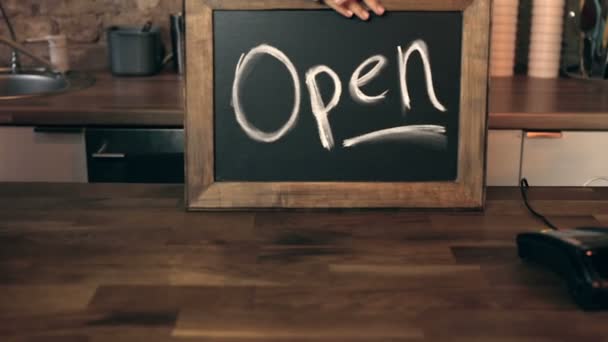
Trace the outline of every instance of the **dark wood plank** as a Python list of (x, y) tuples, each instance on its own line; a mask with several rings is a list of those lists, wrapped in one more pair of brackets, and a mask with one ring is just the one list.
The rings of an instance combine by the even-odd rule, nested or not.
[[(489, 188), (486, 213), (382, 211), (263, 212), (227, 213), (186, 213), (181, 203), (182, 185), (100, 185), (0, 184), (0, 322), (0, 339), (4, 341), (252, 341), (342, 341), (347, 340), (374, 341), (568, 341), (582, 339), (601, 342), (606, 337), (606, 313), (586, 313), (578, 310), (560, 279), (539, 267), (522, 262), (517, 256), (514, 238), (518, 232), (536, 230), (542, 226), (523, 209), (517, 188)], [(565, 227), (605, 223), (608, 192), (601, 189), (554, 189), (532, 188), (531, 199), (559, 225)]]
[(184, 310), (172, 335), (185, 338), (196, 337), (204, 337), (212, 339), (235, 338), (245, 339), (276, 338), (288, 340), (294, 338), (314, 340), (351, 340), (360, 338), (381, 340), (400, 339), (420, 340), (424, 337), (421, 329), (415, 324), (414, 320), (392, 315), (367, 315), (341, 311), (335, 312), (319, 312), (315, 310), (302, 310), (292, 311), (287, 315), (283, 315), (271, 310), (257, 310), (249, 312), (225, 313), (216, 313), (201, 309), (196, 310)]
[[(16, 101), (4, 102), (0, 110), (0, 125), (110, 125), (183, 127), (184, 117), (184, 81), (177, 76), (167, 74), (150, 78), (115, 78), (106, 73), (96, 73), (97, 83), (92, 87), (86, 90), (56, 96)], [(490, 83), (489, 104), (489, 129), (572, 130), (608, 130), (608, 85), (603, 82), (591, 82), (562, 78), (551, 80), (530, 79), (524, 76), (517, 76), (513, 78), (492, 78)]]
[[(149, 78), (115, 78), (106, 73), (96, 73), (97, 83), (89, 89), (56, 96), (16, 101), (5, 101), (0, 109), (0, 125), (110, 125), (183, 127), (184, 117), (184, 80), (174, 75), (167, 74)], [(608, 84), (604, 82), (592, 82), (563, 78), (548, 80), (531, 79), (524, 76), (517, 76), (513, 78), (491, 78), (489, 90), (489, 129), (570, 130), (608, 130)]]
[(598, 82), (564, 78), (552, 79), (536, 79), (523, 76), (517, 76), (513, 78), (495, 78), (491, 79), (489, 108), (490, 112), (489, 126), (494, 129), (503, 128), (539, 130), (608, 130), (608, 86), (607, 82)]
[(90, 88), (58, 95), (18, 100), (3, 101), (0, 110), (0, 125), (76, 125), (80, 126), (99, 125), (144, 126), (166, 126), (179, 127), (183, 126), (184, 109), (184, 89), (181, 77), (173, 74), (162, 74), (157, 76), (145, 78), (125, 78), (113, 77), (108, 73), (95, 73), (96, 83)]

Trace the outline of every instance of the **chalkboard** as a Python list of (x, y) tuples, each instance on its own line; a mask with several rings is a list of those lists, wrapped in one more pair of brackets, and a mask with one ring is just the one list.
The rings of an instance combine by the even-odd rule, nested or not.
[(318, 3), (307, 0), (277, 1), (213, 0), (186, 0), (187, 60), (186, 168), (187, 172), (186, 198), (189, 209), (336, 207), (446, 207), (479, 208), (483, 205), (487, 100), (487, 76), (490, 0), (459, 0), (432, 2), (418, 0), (386, 1), (387, 14), (367, 21), (345, 19)]
[[(462, 20), (461, 12), (440, 12), (431, 17), (423, 12), (390, 12), (383, 17), (366, 22), (358, 20), (344, 20), (331, 11), (218, 11), (214, 12), (215, 110), (215, 181), (455, 181), (457, 172)], [(280, 139), (271, 142), (259, 141), (249, 136), (237, 120), (232, 98), (236, 67), (242, 55), (261, 45), (270, 46), (284, 54), (295, 68), (299, 79), (299, 106), (297, 121)], [(240, 77), (239, 101), (246, 125), (264, 132), (275, 132), (288, 122), (294, 106), (294, 81), (284, 63), (268, 53), (255, 55), (246, 66), (247, 75)], [(306, 83), (306, 73), (318, 64), (332, 69), (338, 77), (342, 90), (337, 106), (328, 113), (328, 121), (334, 143), (330, 149), (322, 145), (317, 122), (311, 108), (311, 92)], [(398, 47), (404, 52), (416, 41), (426, 44), (433, 85), (437, 98), (446, 110), (435, 109), (428, 97), (422, 56), (417, 51), (411, 55), (406, 66), (407, 83), (412, 109), (404, 110), (400, 81)], [(353, 99), (349, 91), (349, 84), (353, 73), (364, 61), (373, 56), (381, 56), (387, 63), (371, 82), (360, 88), (365, 94), (376, 95), (388, 91), (384, 99), (372, 104), (363, 104)], [(350, 147), (343, 146), (345, 140), (355, 137), (397, 127), (414, 127), (418, 125), (433, 125), (445, 129), (445, 133), (415, 131), (398, 134)], [(323, 103), (328, 103), (337, 88), (326, 73), (315, 78)]]

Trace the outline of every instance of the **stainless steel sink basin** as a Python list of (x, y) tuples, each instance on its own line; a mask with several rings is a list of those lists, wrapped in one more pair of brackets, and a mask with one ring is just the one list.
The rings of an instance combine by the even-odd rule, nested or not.
[[(7, 16), (1, 1), (0, 2), (0, 16), (7, 24), (11, 39), (0, 37), (0, 45), (6, 45), (12, 50), (10, 67), (0, 68), (0, 100), (5, 100), (18, 99), (60, 93), (69, 90), (76, 90), (88, 87), (94, 83), (94, 78), (84, 73), (70, 71), (66, 73), (63, 72), (50, 62), (44, 59), (39, 57), (18, 43), (16, 36), (10, 21)], [(21, 68), (20, 55), (25, 55), (42, 67), (37, 69), (25, 69)]]
[(86, 88), (94, 83), (94, 78), (86, 74), (74, 72), (70, 72), (65, 75), (45, 73), (29, 72), (20, 74), (0, 73), (0, 100), (4, 100), (17, 99), (54, 94)]
[(0, 99), (17, 98), (34, 96), (60, 92), (67, 90), (69, 87), (69, 83), (67, 79), (59, 75), (29, 74), (0, 74)]

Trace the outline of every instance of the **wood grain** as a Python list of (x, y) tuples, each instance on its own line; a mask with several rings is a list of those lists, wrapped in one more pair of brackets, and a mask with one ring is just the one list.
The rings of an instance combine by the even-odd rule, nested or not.
[(459, 140), (458, 177), (457, 182), (462, 184), (463, 189), (467, 194), (470, 203), (475, 207), (483, 207), (485, 184), (485, 160), (487, 137), (487, 102), (489, 47), (490, 9), (490, 1), (473, 1), (464, 11), (463, 18), (461, 84)]
[[(409, 212), (392, 210), (303, 212), (186, 213), (182, 201), (183, 185), (49, 184), (0, 184), (0, 341), (154, 341), (383, 341), (518, 341), (605, 341), (607, 313), (583, 313), (572, 303), (566, 287), (557, 276), (534, 265), (520, 262), (515, 247), (516, 233), (541, 229), (541, 224), (526, 211), (517, 188), (489, 188), (487, 194), (488, 211), (484, 213)], [(578, 188), (574, 189), (530, 188), (531, 203), (562, 227), (603, 223), (608, 213), (608, 190), (600, 188)]]
[[(304, 0), (291, 0), (287, 1), (283, 0), (194, 0), (201, 1), (213, 9), (224, 10), (236, 10), (240, 9), (253, 10), (286, 9), (328, 9), (324, 5), (314, 1)], [(445, 11), (456, 10), (462, 10), (469, 6), (473, 0), (447, 0), (431, 2), (423, 0), (383, 0), (382, 3), (387, 10), (410, 10), (414, 11), (419, 10)]]
[(184, 114), (184, 91), (181, 77), (173, 74), (163, 74), (152, 77), (124, 78), (114, 77), (107, 73), (95, 73), (96, 83), (90, 88), (58, 95), (24, 99), (20, 100), (2, 100), (0, 107), (0, 125), (67, 125), (88, 126), (99, 125), (134, 126), (145, 127), (149, 126), (178, 127), (183, 127)]
[(185, 135), (186, 139), (185, 156), (186, 177), (187, 181), (186, 202), (191, 206), (214, 181), (214, 96), (213, 78), (214, 74), (213, 51), (213, 22), (211, 8), (205, 5), (203, 1), (193, 0), (186, 2), (186, 10), (188, 14), (186, 21), (186, 61), (187, 69), (186, 98), (187, 104), (185, 126), (186, 126)]
[(190, 202), (190, 209), (195, 210), (214, 209), (243, 209), (256, 208), (261, 209), (284, 208), (370, 208), (435, 207), (439, 208), (462, 207), (478, 208), (481, 204), (473, 198), (468, 196), (465, 186), (460, 183), (373, 183), (351, 182), (287, 182), (283, 183), (261, 182), (247, 182), (239, 183), (220, 182), (211, 184), (199, 198)]
[(189, 17), (187, 25), (188, 32), (187, 125), (187, 205), (189, 210), (229, 209), (318, 208), (367, 208), (371, 207), (448, 208), (478, 209), (483, 206), (487, 108), (488, 51), (490, 6), (488, 0), (427, 2), (419, 1), (390, 1), (386, 3), (388, 9), (437, 11), (454, 10), (463, 11), (463, 34), (459, 145), (459, 162), (457, 179), (453, 182), (403, 182), (399, 183), (337, 182), (249, 182), (237, 183), (215, 182), (213, 125), (213, 25), (212, 10), (312, 9), (321, 6), (311, 1), (290, 1), (186, 0)]
[[(0, 125), (33, 125), (108, 126), (164, 127), (184, 127), (184, 79), (176, 75), (166, 74), (144, 78), (123, 78), (113, 77), (107, 73), (96, 73), (97, 83), (87, 90), (53, 96), (17, 101), (3, 101), (0, 107)], [(513, 78), (491, 78), (489, 90), (489, 119), (488, 124), (490, 129), (565, 130), (608, 130), (608, 82), (592, 82), (561, 78), (550, 80), (531, 79), (524, 76), (517, 76)]]
[(513, 78), (492, 78), (490, 86), (490, 117), (489, 122), (490, 128), (501, 129), (556, 130), (608, 130), (608, 82), (560, 78), (547, 80), (530, 78), (523, 76), (517, 76)]

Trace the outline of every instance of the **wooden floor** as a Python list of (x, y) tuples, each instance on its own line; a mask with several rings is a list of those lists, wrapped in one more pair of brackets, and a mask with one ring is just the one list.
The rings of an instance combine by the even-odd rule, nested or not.
[[(0, 341), (412, 341), (530, 341), (608, 341), (608, 313), (585, 313), (576, 309), (559, 279), (535, 266), (519, 262), (513, 240), (518, 232), (536, 230), (542, 227), (524, 211), (516, 189), (490, 189), (486, 213), (437, 213), (385, 211), (331, 212), (184, 213), (181, 186), (8, 185), (0, 183)], [(608, 224), (608, 189), (532, 189), (530, 195), (536, 206), (563, 227)]]

